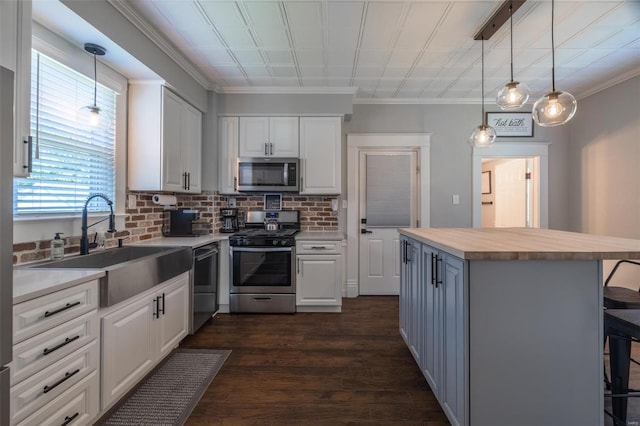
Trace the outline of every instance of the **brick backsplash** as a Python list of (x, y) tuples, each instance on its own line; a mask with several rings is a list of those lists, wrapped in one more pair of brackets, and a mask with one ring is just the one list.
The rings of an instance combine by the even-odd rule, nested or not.
[[(126, 195), (137, 195), (137, 206), (133, 209), (126, 208), (125, 229), (113, 234), (106, 234), (105, 247), (116, 247), (118, 238), (126, 238), (126, 242), (133, 242), (162, 237), (163, 212), (165, 207), (153, 203), (152, 196), (156, 193), (138, 192), (130, 192)], [(331, 200), (336, 197), (316, 196), (302, 196), (295, 195), (282, 197), (283, 210), (301, 210), (301, 230), (324, 231), (338, 231), (338, 221), (337, 214), (331, 210)], [(228, 197), (220, 195), (216, 192), (204, 192), (200, 195), (176, 194), (178, 201), (177, 208), (192, 208), (200, 211), (200, 217), (211, 224), (210, 232), (219, 232), (222, 224), (220, 212), (220, 208), (228, 206)], [(13, 245), (13, 265), (48, 259), (50, 255), (50, 240), (17, 243)], [(236, 206), (240, 213), (241, 224), (246, 210), (263, 210), (263, 195), (233, 196), (236, 200)], [(65, 255), (79, 254), (80, 235), (64, 237), (65, 243)]]
[[(338, 231), (338, 220), (337, 213), (332, 211), (331, 202), (335, 197), (323, 196), (303, 196), (294, 195), (292, 196), (282, 196), (282, 210), (300, 210), (301, 229), (311, 231)], [(249, 210), (262, 210), (264, 207), (264, 199), (263, 195), (243, 195), (241, 196), (233, 196), (236, 201), (236, 206), (241, 213), (239, 222), (242, 223), (244, 213)], [(221, 196), (223, 207), (228, 205), (228, 197)]]

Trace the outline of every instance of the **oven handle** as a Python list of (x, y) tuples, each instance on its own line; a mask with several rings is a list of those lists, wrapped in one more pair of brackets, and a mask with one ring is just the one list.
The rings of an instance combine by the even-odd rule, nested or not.
[(232, 252), (289, 252), (293, 251), (293, 247), (252, 247), (254, 248), (248, 247), (232, 247)]

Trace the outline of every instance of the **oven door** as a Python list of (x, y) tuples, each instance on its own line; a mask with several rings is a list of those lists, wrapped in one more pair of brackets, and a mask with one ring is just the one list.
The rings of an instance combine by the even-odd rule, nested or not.
[(295, 247), (231, 247), (231, 280), (230, 293), (251, 293), (255, 294), (264, 293), (278, 293), (295, 294)]

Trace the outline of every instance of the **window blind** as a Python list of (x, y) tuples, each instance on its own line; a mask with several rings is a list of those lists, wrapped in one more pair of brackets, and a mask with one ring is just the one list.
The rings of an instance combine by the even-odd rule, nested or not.
[[(31, 134), (33, 138), (33, 170), (28, 178), (14, 180), (14, 214), (81, 212), (86, 200), (91, 194), (100, 193), (115, 201), (115, 122), (106, 127), (92, 127), (81, 118), (80, 107), (93, 104), (94, 81), (32, 49), (31, 96)], [(116, 92), (98, 84), (96, 105), (111, 118), (116, 116)], [(88, 207), (90, 211), (108, 211), (106, 203), (97, 198)]]

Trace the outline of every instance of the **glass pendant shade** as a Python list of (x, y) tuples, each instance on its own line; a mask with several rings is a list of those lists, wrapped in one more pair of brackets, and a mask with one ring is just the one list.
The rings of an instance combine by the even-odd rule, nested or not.
[(528, 86), (524, 83), (512, 81), (508, 83), (498, 92), (496, 101), (501, 110), (511, 110), (520, 108), (526, 103), (530, 96)]
[(535, 122), (542, 127), (550, 127), (565, 124), (573, 117), (577, 109), (577, 101), (569, 92), (555, 91), (545, 95), (534, 103), (532, 115)]
[(92, 43), (86, 43), (84, 47), (87, 52), (93, 54), (94, 62), (94, 91), (93, 104), (81, 107), (78, 112), (78, 121), (81, 123), (85, 123), (89, 128), (100, 129), (107, 129), (111, 127), (111, 119), (110, 115), (100, 109), (97, 105), (97, 66), (96, 57), (105, 55), (106, 51), (103, 47)]
[(483, 36), (481, 46), (481, 93), (482, 115), (482, 124), (476, 127), (468, 138), (469, 143), (476, 148), (482, 148), (491, 146), (495, 142), (496, 136), (496, 132), (493, 127), (486, 125), (484, 109), (484, 38)]
[(512, 4), (509, 8), (510, 14), (510, 72), (511, 80), (497, 93), (496, 101), (501, 110), (511, 110), (518, 109), (526, 103), (530, 95), (527, 85), (513, 80), (513, 25)]
[(108, 129), (111, 125), (111, 119), (110, 115), (103, 111), (96, 105), (88, 105), (80, 108), (78, 112), (78, 121), (81, 123), (85, 123), (89, 128), (102, 129)]
[(567, 92), (561, 91), (557, 91), (555, 87), (555, 69), (554, 36), (554, 0), (551, 0), (551, 27), (552, 61), (552, 91), (548, 93), (536, 101), (533, 108), (532, 115), (533, 120), (539, 125), (543, 127), (551, 127), (565, 124), (575, 115), (577, 108), (577, 102), (574, 96)]
[(470, 135), (468, 140), (470, 144), (477, 148), (489, 147), (495, 142), (496, 136), (496, 132), (493, 127), (483, 124), (476, 127)]

